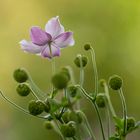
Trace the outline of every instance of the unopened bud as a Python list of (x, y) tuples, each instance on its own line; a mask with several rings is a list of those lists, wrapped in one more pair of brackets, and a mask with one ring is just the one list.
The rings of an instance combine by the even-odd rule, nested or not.
[(114, 90), (118, 90), (122, 87), (123, 81), (121, 77), (117, 75), (114, 75), (110, 77), (109, 80), (109, 84), (110, 88), (112, 88)]
[(75, 63), (77, 67), (84, 67), (88, 64), (87, 63), (88, 60), (86, 56), (77, 55), (74, 61), (74, 63)]
[(44, 111), (45, 107), (44, 103), (42, 101), (36, 100), (38, 101), (33, 100), (29, 102), (29, 106), (28, 107), (30, 114), (31, 114), (35, 116), (40, 114)]
[(25, 96), (29, 95), (30, 91), (31, 91), (29, 87), (25, 84), (23, 83), (24, 84), (19, 84), (16, 89), (17, 93), (21, 96)]
[(25, 70), (23, 69), (22, 69), (18, 68), (20, 69), (16, 69), (13, 74), (14, 79), (18, 82), (21, 83), (26, 82), (28, 80), (28, 76)]

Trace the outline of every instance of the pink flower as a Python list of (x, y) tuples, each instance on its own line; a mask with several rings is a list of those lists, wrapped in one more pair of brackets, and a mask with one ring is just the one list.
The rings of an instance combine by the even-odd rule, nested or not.
[(69, 46), (73, 46), (74, 44), (73, 33), (71, 32), (66, 32), (65, 33), (64, 28), (60, 23), (58, 15), (57, 17), (53, 17), (53, 18), (49, 20), (45, 27), (45, 31), (41, 29), (42, 28), (36, 26), (31, 28), (30, 33), (30, 35), (31, 41), (23, 40), (20, 43), (22, 51), (23, 50), (26, 52), (34, 54), (41, 55), (42, 57), (46, 57), (51, 59), (51, 58), (56, 56), (60, 56), (60, 49)]

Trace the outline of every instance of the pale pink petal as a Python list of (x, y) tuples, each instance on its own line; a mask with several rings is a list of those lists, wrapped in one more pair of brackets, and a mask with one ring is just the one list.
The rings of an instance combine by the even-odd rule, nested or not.
[(53, 41), (56, 45), (57, 46), (61, 48), (63, 48), (69, 46), (73, 46), (75, 42), (74, 43), (73, 34), (72, 32), (66, 32), (61, 34), (57, 37), (56, 37), (54, 41)]
[(50, 34), (52, 37), (53, 38), (57, 37), (59, 35), (64, 32), (64, 28), (61, 24), (59, 20), (59, 19), (58, 15), (57, 17), (54, 17), (49, 20), (45, 27), (46, 32)]
[(42, 47), (34, 44), (32, 42), (24, 40), (22, 40), (19, 44), (21, 45), (21, 49), (26, 52), (36, 54), (40, 53), (42, 49)]
[(40, 27), (32, 27), (30, 32), (30, 36), (33, 43), (38, 45), (42, 45), (41, 46), (46, 44), (47, 42), (51, 40), (52, 36), (51, 38), (51, 35), (42, 30)]
[(51, 51), (49, 47), (50, 46), (46, 46), (42, 51), (41, 54), (44, 58), (45, 57), (52, 59), (51, 58), (56, 56), (60, 56), (60, 48), (56, 47), (53, 45), (51, 45)]

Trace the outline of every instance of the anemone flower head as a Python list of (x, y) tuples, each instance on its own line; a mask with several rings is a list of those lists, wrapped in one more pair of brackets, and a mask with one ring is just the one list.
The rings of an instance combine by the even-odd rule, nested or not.
[(60, 49), (64, 48), (68, 46), (73, 46), (74, 44), (73, 33), (69, 31), (67, 32), (65, 32), (64, 28), (61, 24), (59, 20), (59, 19), (58, 15), (57, 17), (54, 17), (49, 20), (45, 27), (45, 31), (41, 29), (41, 28), (37, 26), (33, 26), (30, 31), (30, 35), (31, 41), (24, 40), (20, 41), (21, 49), (26, 52), (34, 54), (40, 55), (45, 58), (49, 58), (50, 59), (56, 56), (60, 56)]

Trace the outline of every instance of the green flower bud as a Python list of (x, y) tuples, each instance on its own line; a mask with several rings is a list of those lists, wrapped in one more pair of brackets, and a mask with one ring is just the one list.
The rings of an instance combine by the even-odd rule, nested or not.
[(62, 124), (61, 127), (61, 131), (64, 136), (70, 138), (70, 137), (74, 137), (76, 133), (76, 128), (74, 122), (70, 122), (67, 124)]
[(96, 98), (96, 104), (97, 104), (99, 108), (104, 108), (106, 106), (106, 102), (105, 99), (106, 101), (106, 96), (104, 94), (100, 93), (99, 93)]
[(52, 82), (55, 88), (60, 89), (66, 88), (69, 81), (68, 75), (67, 77), (66, 74), (62, 73), (57, 73), (59, 74), (55, 74), (52, 78)]
[(81, 115), (80, 112), (76, 112), (73, 111), (69, 112), (69, 121), (74, 121), (75, 123), (79, 123), (79, 125), (82, 121), (83, 120)]
[(70, 73), (68, 68), (67, 67), (63, 67), (61, 70), (62, 73), (66, 74), (66, 76), (68, 76), (69, 81), (71, 77), (70, 78)]
[(50, 104), (47, 98), (44, 103), (45, 105), (44, 111), (48, 113), (49, 113), (50, 109)]
[(54, 129), (53, 128), (53, 124), (49, 121), (45, 121), (44, 123), (44, 127), (48, 130)]
[(127, 130), (131, 130), (130, 129), (135, 127), (135, 122), (136, 122), (135, 118), (131, 117), (127, 118)]
[(30, 91), (31, 91), (29, 87), (25, 84), (23, 83), (24, 84), (19, 84), (16, 89), (17, 93), (21, 96), (25, 96), (29, 95)]
[(76, 86), (69, 86), (67, 89), (69, 94), (71, 97), (75, 97), (77, 94), (77, 90), (78, 90)]
[(29, 106), (28, 107), (30, 114), (34, 115), (35, 116), (40, 114), (44, 111), (45, 107), (44, 103), (42, 101), (38, 100), (37, 101), (33, 100), (29, 102)]
[(13, 74), (14, 79), (18, 82), (21, 83), (26, 82), (28, 80), (28, 76), (25, 70), (23, 69), (16, 69)]
[(74, 61), (74, 63), (75, 63), (77, 67), (81, 67), (81, 64), (83, 68), (84, 67), (88, 64), (87, 63), (88, 60), (86, 56), (77, 55)]
[(110, 77), (109, 80), (109, 84), (110, 88), (112, 88), (114, 90), (118, 90), (122, 87), (123, 81), (121, 77), (117, 75), (114, 75)]
[(85, 50), (87, 51), (91, 49), (91, 45), (89, 44), (85, 44), (84, 47)]

